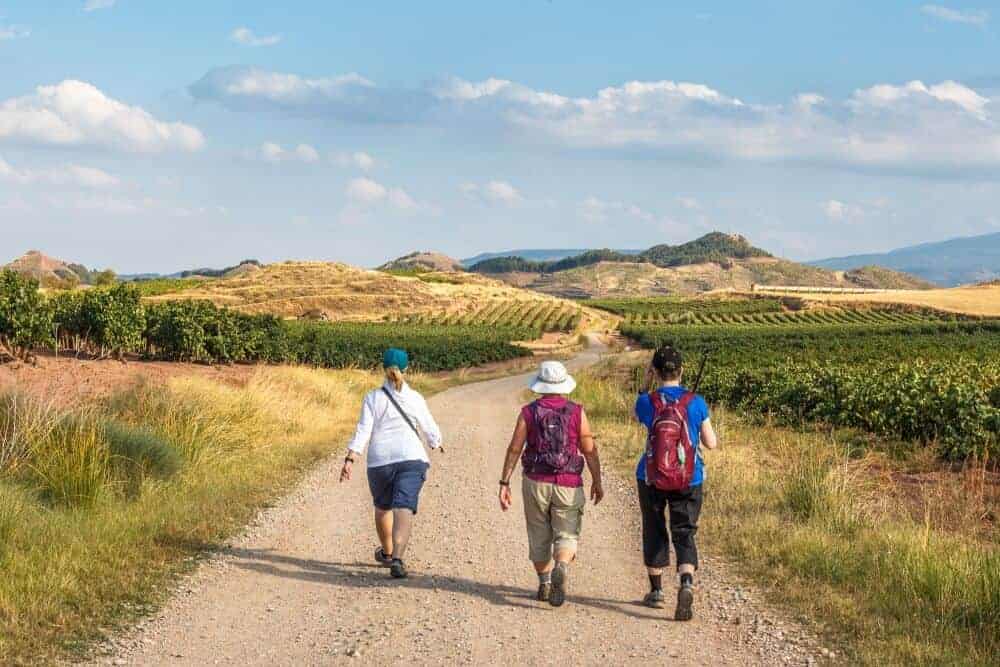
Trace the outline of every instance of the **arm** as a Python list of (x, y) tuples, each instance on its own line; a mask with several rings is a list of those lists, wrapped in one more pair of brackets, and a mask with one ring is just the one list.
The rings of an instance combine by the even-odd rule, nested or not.
[(517, 423), (509, 445), (506, 454), (500, 480), (499, 498), (501, 509), (506, 512), (512, 504), (512, 497), (509, 482), (515, 468), (524, 448), (527, 438), (527, 425), (524, 419), (523, 415), (519, 415)]
[(705, 446), (708, 449), (716, 449), (718, 445), (717, 435), (709, 418), (706, 418), (702, 423), (700, 433), (701, 444)]
[(581, 411), (580, 450), (585, 459), (592, 478), (591, 492), (590, 496), (595, 505), (600, 503), (604, 495), (599, 455), (595, 439), (585, 411)]
[(348, 450), (340, 477), (341, 482), (350, 480), (355, 458), (363, 454), (371, 438), (374, 426), (374, 411), (369, 397), (366, 396), (362, 406), (361, 414), (353, 437), (348, 446)]
[(431, 449), (439, 449), (442, 453), (444, 450), (442, 445), (443, 439), (440, 429), (422, 396), (420, 396), (419, 406), (420, 408), (416, 417), (418, 422), (418, 426), (427, 438), (428, 444)]

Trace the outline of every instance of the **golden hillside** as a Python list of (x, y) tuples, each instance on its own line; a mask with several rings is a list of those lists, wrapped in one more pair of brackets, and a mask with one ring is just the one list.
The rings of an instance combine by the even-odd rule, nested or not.
[(861, 270), (854, 272), (835, 272), (774, 257), (757, 257), (746, 259), (735, 259), (723, 264), (712, 262), (663, 268), (647, 263), (604, 262), (546, 274), (506, 274), (502, 277), (512, 284), (554, 295), (574, 297), (627, 297), (672, 294), (691, 295), (722, 289), (748, 290), (755, 284), (804, 285), (819, 287), (887, 287), (921, 289), (929, 284), (904, 274), (883, 270)]
[(929, 307), (951, 312), (991, 317), (1000, 317), (1000, 284), (988, 284), (987, 285), (928, 290), (906, 290), (857, 294), (838, 294), (802, 293), (796, 292), (795, 296), (815, 301), (840, 302), (898, 303)]
[(519, 289), (477, 274), (431, 273), (415, 277), (394, 276), (383, 272), (362, 269), (341, 263), (291, 261), (267, 266), (258, 271), (204, 283), (186, 291), (150, 298), (154, 301), (183, 298), (204, 299), (249, 313), (270, 313), (285, 317), (307, 317), (362, 321), (392, 318), (407, 314), (430, 313), (462, 313), (480, 310), (489, 302), (512, 301), (562, 301), (554, 297)]

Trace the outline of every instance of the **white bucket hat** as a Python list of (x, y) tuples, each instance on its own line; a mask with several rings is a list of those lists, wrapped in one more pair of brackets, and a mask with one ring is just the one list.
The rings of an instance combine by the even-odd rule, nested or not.
[(562, 363), (555, 361), (545, 361), (540, 366), (537, 376), (530, 382), (529, 387), (535, 394), (571, 394), (576, 387), (576, 382)]

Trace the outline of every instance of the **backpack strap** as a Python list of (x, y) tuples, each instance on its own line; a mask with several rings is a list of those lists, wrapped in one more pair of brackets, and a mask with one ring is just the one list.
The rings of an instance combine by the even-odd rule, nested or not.
[(693, 401), (697, 396), (694, 392), (690, 391), (685, 391), (677, 400), (678, 406), (686, 412), (687, 408)]
[(403, 410), (393, 395), (387, 388), (383, 386), (382, 391), (417, 436), (422, 444), (424, 440), (420, 432), (409, 416)]

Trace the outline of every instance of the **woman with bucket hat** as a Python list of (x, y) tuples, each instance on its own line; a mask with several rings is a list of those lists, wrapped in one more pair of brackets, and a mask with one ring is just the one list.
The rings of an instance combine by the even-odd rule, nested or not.
[(367, 476), (373, 500), (376, 529), (380, 545), (374, 553), (378, 564), (389, 567), (392, 578), (405, 578), (408, 574), (403, 560), (411, 534), (419, 497), (430, 463), (424, 447), (424, 441), (430, 448), (443, 450), (441, 433), (422, 396), (405, 382), (403, 374), (410, 363), (406, 351), (394, 348), (386, 351), (383, 358), (386, 380), (381, 388), (370, 392), (365, 397), (355, 434), (348, 447), (340, 478), (341, 482), (350, 480), (355, 459), (367, 450)]
[(600, 461), (595, 441), (584, 408), (566, 398), (577, 386), (563, 364), (556, 361), (542, 362), (538, 373), (528, 386), (539, 398), (522, 408), (507, 452), (500, 479), (499, 498), (501, 509), (506, 512), (513, 503), (509, 481), (520, 457), (523, 467), (522, 495), (528, 536), (529, 554), (539, 580), (537, 599), (558, 607), (565, 602), (568, 566), (575, 559), (586, 499), (583, 489), (582, 473), (585, 463), (592, 475), (591, 498), (596, 505), (603, 497)]

